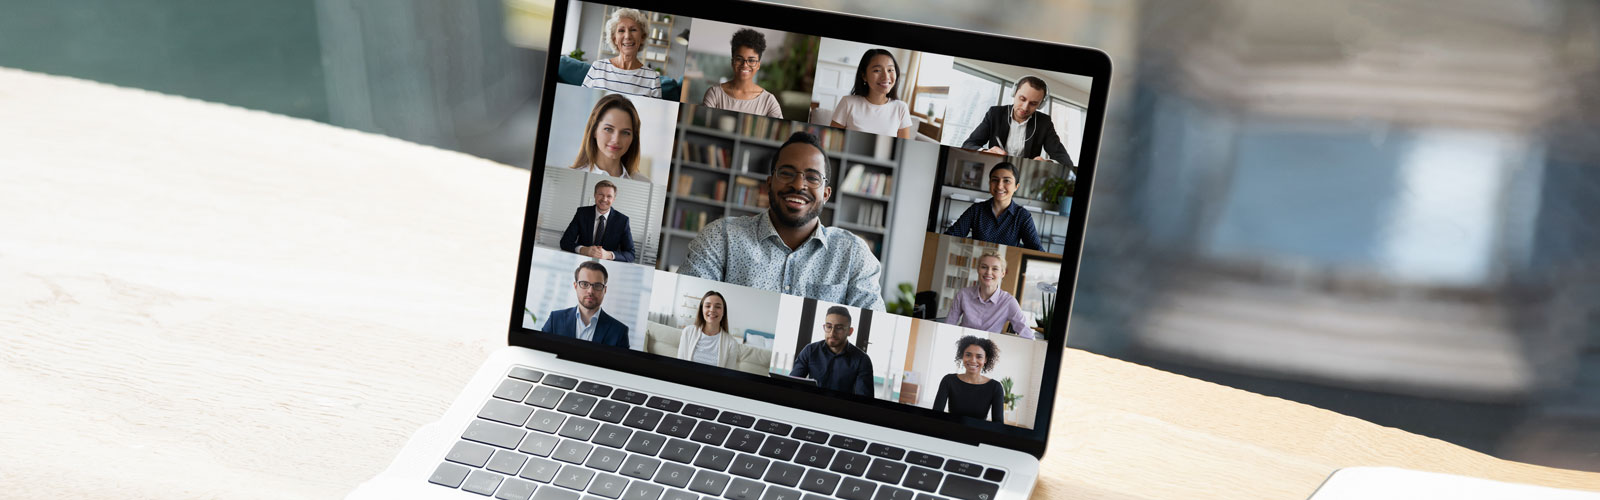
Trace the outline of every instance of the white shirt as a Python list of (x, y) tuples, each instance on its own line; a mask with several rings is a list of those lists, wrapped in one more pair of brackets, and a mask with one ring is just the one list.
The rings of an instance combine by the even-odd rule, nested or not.
[(695, 362), (714, 366), (719, 365), (720, 347), (722, 335), (706, 335), (700, 331), (696, 336), (698, 337), (694, 349), (692, 360)]
[(579, 340), (586, 341), (592, 341), (596, 331), (598, 322), (599, 311), (596, 311), (594, 315), (586, 325), (584, 322), (582, 308), (578, 308), (574, 310), (577, 314), (577, 321), (575, 321), (575, 335)]
[[(607, 176), (612, 175), (595, 165), (592, 164), (586, 167), (575, 169), (580, 171)], [(649, 178), (641, 174), (636, 176), (630, 176), (626, 169), (622, 169), (621, 176), (616, 178), (625, 179), (638, 180), (640, 181), (649, 182)]]
[[(591, 228), (590, 235), (592, 236), (599, 231), (601, 219), (609, 216), (610, 210), (603, 213), (597, 212), (594, 226)], [(599, 246), (600, 241), (596, 240), (592, 246)], [(607, 224), (611, 223), (610, 219), (606, 220)]]
[(833, 112), (832, 121), (843, 125), (846, 129), (862, 131), (882, 135), (897, 136), (900, 129), (914, 125), (908, 106), (904, 101), (896, 99), (880, 105), (869, 102), (864, 96), (848, 95), (841, 98)]
[(1027, 141), (1027, 125), (1030, 120), (1025, 120), (1021, 122), (1017, 122), (1013, 117), (1008, 116), (1009, 132), (1004, 148), (1009, 156), (1021, 156), (1025, 148), (1025, 144)]

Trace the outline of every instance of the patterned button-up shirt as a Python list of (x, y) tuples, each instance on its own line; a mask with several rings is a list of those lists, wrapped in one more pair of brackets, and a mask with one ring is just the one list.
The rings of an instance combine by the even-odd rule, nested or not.
[(775, 230), (767, 212), (749, 216), (722, 218), (705, 226), (690, 244), (687, 258), (681, 274), (875, 310), (884, 310), (879, 280), (882, 267), (864, 240), (846, 230), (818, 225), (812, 235), (792, 252)]
[(1033, 219), (1026, 209), (1014, 201), (1004, 210), (998, 218), (994, 215), (992, 207), (993, 200), (989, 199), (972, 205), (946, 230), (945, 234), (965, 238), (969, 237), (978, 240), (1010, 246), (1017, 246), (1037, 250), (1043, 250)]

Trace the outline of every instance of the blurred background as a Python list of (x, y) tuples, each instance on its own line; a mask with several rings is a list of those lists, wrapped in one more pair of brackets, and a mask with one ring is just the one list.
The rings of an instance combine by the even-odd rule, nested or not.
[[(811, 7), (1099, 47), (1116, 62), (1069, 345), (1246, 390), (1301, 402), (1447, 441), (1507, 459), (1600, 472), (1600, 220), (1600, 3), (1584, 0), (1303, 0), (1086, 0), (969, 2), (964, 0), (792, 1)], [(538, 0), (384, 1), (0, 0), (0, 65), (192, 97), (364, 130), (529, 168), (551, 10)]]

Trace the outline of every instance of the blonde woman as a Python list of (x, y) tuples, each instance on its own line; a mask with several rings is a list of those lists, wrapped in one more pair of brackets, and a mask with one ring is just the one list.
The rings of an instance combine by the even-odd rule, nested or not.
[(643, 12), (628, 7), (614, 11), (605, 24), (605, 39), (608, 46), (617, 55), (609, 59), (600, 59), (593, 62), (582, 83), (584, 87), (604, 89), (622, 93), (658, 98), (662, 97), (662, 89), (658, 73), (653, 69), (646, 67), (639, 57), (647, 38), (648, 18)]
[(608, 94), (598, 101), (588, 119), (579, 152), (571, 168), (618, 178), (649, 182), (649, 178), (639, 172), (639, 134), (640, 120), (636, 109), (626, 96), (618, 94)]
[(730, 369), (738, 369), (738, 360), (746, 350), (746, 346), (729, 332), (726, 299), (717, 291), (708, 291), (702, 296), (694, 324), (684, 327), (678, 345), (678, 359)]

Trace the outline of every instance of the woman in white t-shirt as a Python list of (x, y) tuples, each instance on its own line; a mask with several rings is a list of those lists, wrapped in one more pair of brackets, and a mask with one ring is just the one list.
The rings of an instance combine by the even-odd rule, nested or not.
[(850, 95), (842, 97), (833, 110), (831, 126), (908, 139), (912, 137), (914, 125), (908, 104), (898, 98), (897, 86), (900, 69), (896, 60), (889, 51), (879, 48), (867, 50), (862, 57), (855, 76), (855, 81)]
[(628, 98), (620, 94), (609, 94), (602, 97), (596, 104), (588, 119), (579, 152), (571, 168), (613, 177), (649, 182), (648, 177), (639, 172), (639, 137), (640, 120), (636, 109)]
[(714, 291), (708, 291), (702, 297), (694, 324), (684, 327), (678, 343), (678, 359), (737, 370), (739, 357), (744, 351), (742, 342), (730, 333), (726, 313), (726, 302), (721, 293)]
[(592, 63), (582, 82), (583, 87), (604, 89), (628, 94), (659, 98), (663, 96), (659, 72), (645, 66), (638, 56), (645, 43), (648, 19), (643, 12), (629, 8), (615, 10), (605, 24), (607, 46), (618, 55), (608, 59), (598, 59)]

